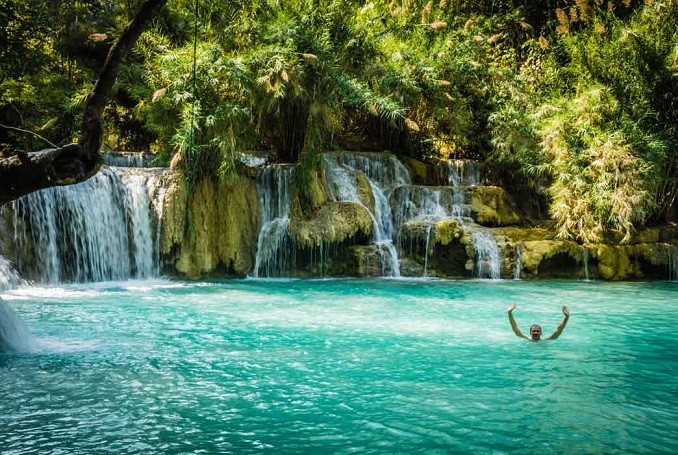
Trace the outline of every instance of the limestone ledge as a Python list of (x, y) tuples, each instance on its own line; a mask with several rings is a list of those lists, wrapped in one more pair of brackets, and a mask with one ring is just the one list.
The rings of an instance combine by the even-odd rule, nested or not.
[(198, 278), (214, 273), (229, 276), (245, 276), (254, 266), (258, 234), (261, 225), (259, 204), (254, 181), (247, 178), (240, 178), (227, 182), (222, 182), (215, 178), (208, 178), (196, 184), (191, 195), (188, 195), (186, 180), (181, 172), (173, 172), (168, 174), (167, 178), (162, 229), (161, 252), (166, 263), (173, 271), (190, 278)]
[(515, 211), (506, 192), (502, 188), (494, 186), (472, 186), (465, 189), (471, 208), (473, 218), (481, 225), (494, 227), (499, 226), (518, 225), (521, 221), (519, 216)]
[[(305, 248), (311, 248), (326, 244), (336, 244), (357, 239), (370, 239), (373, 227), (370, 215), (365, 208), (359, 204), (351, 202), (327, 202), (308, 217), (302, 217), (300, 210), (293, 208), (290, 223), (290, 230), (298, 247)], [(298, 206), (298, 201), (293, 204)]]
[[(488, 229), (494, 236), (502, 256), (501, 277), (506, 278), (516, 277), (516, 262), (520, 264), (518, 276), (522, 278), (556, 278), (618, 280), (659, 279), (678, 278), (678, 229), (668, 226), (647, 229), (639, 233), (627, 244), (591, 244), (581, 245), (571, 240), (554, 238), (553, 231), (545, 228), (530, 228), (508, 227)], [(425, 261), (428, 267), (427, 275), (444, 276), (468, 276), (465, 271), (470, 273), (474, 254), (471, 231), (480, 227), (473, 225), (462, 225), (451, 219), (432, 223), (421, 221), (411, 221), (401, 227), (398, 239), (403, 255), (401, 259), (404, 274), (421, 275)], [(453, 267), (450, 261), (457, 261), (457, 266)]]

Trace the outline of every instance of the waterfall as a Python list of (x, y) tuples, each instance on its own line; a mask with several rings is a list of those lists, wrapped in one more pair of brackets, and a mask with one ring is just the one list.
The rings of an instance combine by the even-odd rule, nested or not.
[(514, 276), (514, 280), (521, 280), (522, 262), (522, 254), (525, 248), (525, 244), (521, 243), (516, 246), (515, 253), (515, 258), (516, 256), (515, 263)]
[(449, 176), (448, 181), (450, 185), (455, 187), (466, 186), (476, 186), (480, 184), (480, 168), (477, 161), (467, 160), (449, 160), (447, 161), (449, 172)]
[(583, 266), (584, 272), (584, 276), (586, 281), (589, 281), (589, 249), (582, 245), (580, 248), (581, 255), (581, 259)]
[(475, 256), (475, 271), (478, 278), (500, 279), (500, 258), (499, 249), (493, 236), (488, 232), (480, 230), (473, 230), (472, 237)]
[[(410, 185), (409, 173), (402, 163), (392, 154), (362, 153), (324, 153), (324, 164), (330, 193), (333, 198), (338, 201), (357, 203), (365, 209), (371, 218), (373, 226), (373, 236), (372, 241), (379, 250), (382, 267), (382, 275), (400, 276), (400, 267), (398, 253), (393, 243), (394, 230), (393, 217), (389, 201), (390, 196), (394, 188), (403, 185)], [(356, 171), (362, 172), (368, 179), (375, 204), (374, 213), (359, 199)]]
[(21, 352), (30, 350), (36, 347), (35, 341), (26, 326), (19, 317), (7, 304), (4, 300), (0, 299), (0, 352), (7, 351)]
[(325, 153), (324, 157), (337, 165), (354, 170), (358, 170), (364, 173), (372, 183), (376, 184), (380, 188), (386, 193), (392, 191), (395, 187), (405, 185), (411, 185), (409, 173), (405, 167), (395, 156), (388, 153), (363, 153), (340, 152), (336, 153)]
[(453, 219), (463, 222), (472, 222), (470, 208), (466, 203), (463, 189), (442, 187), (434, 188), (424, 186), (400, 187), (395, 195), (396, 204), (395, 223), (397, 229), (409, 220), (421, 220), (431, 222), (448, 219)]
[(667, 276), (668, 281), (678, 282), (678, 246), (674, 245), (670, 245), (668, 251), (668, 262), (667, 260), (668, 268), (668, 278)]
[(432, 228), (432, 224), (428, 224), (427, 229), (426, 241), (425, 246), (425, 259), (424, 264), (423, 277), (426, 277), (427, 271), (428, 261), (429, 251), (430, 239)]
[[(475, 269), (477, 278), (484, 278), (499, 279), (501, 266), (500, 263), (500, 254), (498, 246), (494, 237), (489, 231), (480, 231), (470, 227), (466, 226), (471, 232), (475, 256)], [(466, 160), (449, 160), (448, 164), (450, 171), (449, 182), (454, 190), (454, 196), (453, 215), (460, 223), (464, 224), (464, 207), (466, 203), (465, 194), (461, 186), (472, 186), (480, 184), (480, 170), (477, 162)]]
[(108, 166), (123, 167), (142, 168), (149, 167), (154, 157), (153, 155), (145, 153), (133, 152), (108, 152), (104, 153), (103, 152), (104, 162)]
[(7, 260), (4, 256), (0, 255), (0, 292), (14, 288), (24, 283), (20, 277), (18, 273), (10, 261)]
[(32, 193), (14, 201), (11, 206), (14, 216), (12, 222), (16, 257), (14, 262), (20, 271), (45, 283), (103, 281), (157, 276), (160, 271), (158, 248), (160, 220), (157, 216), (161, 203), (156, 194), (162, 170), (158, 169), (151, 170), (112, 168), (105, 167), (91, 179), (75, 185), (49, 188)]
[(296, 260), (296, 249), (289, 231), (289, 216), (291, 205), (291, 189), (295, 168), (291, 166), (272, 165), (263, 167), (257, 172), (257, 191), (261, 201), (262, 215), (262, 226), (258, 238), (255, 265), (252, 275), (254, 277), (282, 277), (293, 273)]

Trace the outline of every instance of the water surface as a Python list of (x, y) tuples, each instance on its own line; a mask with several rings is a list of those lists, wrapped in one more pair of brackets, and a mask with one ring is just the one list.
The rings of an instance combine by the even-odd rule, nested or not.
[[(635, 283), (381, 280), (243, 281), (203, 282), (137, 281), (20, 289), (1, 295), (31, 330), (36, 346), (31, 352), (0, 355), (0, 453), (450, 453), (678, 453), (678, 285), (674, 283)], [(519, 339), (510, 330), (505, 310), (511, 301), (519, 304), (514, 316), (523, 330), (538, 322), (549, 335), (562, 319), (561, 305), (568, 304), (573, 315), (560, 340), (534, 343)]]

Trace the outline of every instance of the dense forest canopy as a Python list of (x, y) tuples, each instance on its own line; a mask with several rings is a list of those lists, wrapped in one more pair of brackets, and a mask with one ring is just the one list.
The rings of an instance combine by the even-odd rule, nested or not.
[[(627, 236), (644, 224), (664, 222), (674, 215), (677, 191), (678, 119), (678, 1), (584, 0), (517, 1), (325, 0), (170, 0), (120, 69), (112, 98), (105, 112), (106, 131), (104, 149), (155, 152), (158, 161), (183, 168), (190, 180), (216, 174), (225, 178), (237, 172), (235, 156), (242, 150), (266, 150), (282, 162), (299, 162), (298, 188), (308, 193), (314, 173), (320, 172), (320, 151), (341, 149), (384, 150), (421, 159), (474, 158), (488, 163), (492, 182), (546, 203), (561, 236), (592, 242), (612, 228)], [(140, 5), (138, 0), (0, 0), (0, 151), (5, 155), (73, 141), (78, 135), (83, 106), (112, 43)]]

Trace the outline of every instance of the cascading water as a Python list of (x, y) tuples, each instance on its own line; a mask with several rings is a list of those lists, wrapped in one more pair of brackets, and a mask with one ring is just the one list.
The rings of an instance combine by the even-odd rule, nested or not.
[(144, 168), (149, 167), (154, 157), (155, 156), (146, 153), (128, 152), (107, 152), (103, 154), (105, 164), (109, 166), (119, 167)]
[(425, 249), (425, 260), (424, 264), (423, 277), (426, 277), (428, 265), (429, 247), (432, 228), (432, 223), (427, 226), (426, 240)]
[(525, 248), (525, 244), (521, 243), (516, 246), (515, 253), (515, 263), (514, 276), (514, 280), (521, 280), (522, 264), (522, 254)]
[(18, 286), (23, 283), (23, 281), (14, 267), (11, 262), (1, 255), (0, 256), (0, 292), (17, 287)]
[(480, 230), (473, 230), (471, 235), (472, 237), (475, 256), (475, 271), (477, 277), (481, 278), (500, 279), (500, 254), (495, 240), (491, 233)]
[[(373, 242), (377, 247), (380, 253), (382, 268), (382, 275), (400, 276), (400, 267), (398, 253), (393, 243), (394, 230), (393, 219), (389, 202), (389, 198), (394, 188), (404, 185), (411, 185), (408, 171), (395, 156), (388, 154), (340, 152), (342, 153), (325, 153), (324, 158), (325, 168), (331, 195), (337, 201), (357, 203), (366, 209), (373, 222)], [(358, 193), (358, 182), (356, 176), (356, 171), (362, 172), (368, 179), (375, 204), (374, 213), (359, 200)]]
[(49, 188), (29, 194), (13, 202), (12, 232), (16, 267), (24, 275), (45, 283), (101, 281), (158, 276), (160, 270), (158, 249), (159, 234), (157, 214), (162, 211), (159, 187), (159, 177), (163, 171), (158, 169), (151, 170), (111, 168), (105, 167), (91, 179), (76, 185)]
[[(480, 230), (466, 226), (471, 231), (475, 256), (475, 266), (476, 276), (479, 278), (499, 279), (501, 267), (499, 249), (493, 235), (488, 231)], [(472, 186), (480, 184), (480, 173), (478, 165), (476, 162), (464, 160), (449, 160), (448, 162), (450, 171), (449, 182), (454, 189), (455, 198), (455, 206), (459, 208), (459, 214), (454, 214), (463, 225), (462, 207), (466, 204), (464, 191), (459, 186)]]
[(28, 351), (36, 347), (35, 341), (26, 326), (16, 313), (10, 308), (4, 300), (0, 299), (0, 352), (7, 351), (12, 351), (19, 352)]
[(258, 239), (255, 266), (251, 276), (256, 277), (281, 277), (293, 274), (296, 261), (296, 249), (289, 231), (289, 217), (291, 205), (291, 195), (292, 181), (295, 170), (294, 166), (272, 165), (261, 168), (257, 175), (257, 191), (261, 201), (262, 215), (262, 226)]
[(667, 276), (668, 281), (678, 282), (678, 246), (674, 245), (671, 245), (668, 250), (668, 258), (667, 262), (668, 266), (668, 278)]
[(469, 186), (475, 186), (480, 184), (480, 168), (477, 162), (468, 160), (448, 160), (447, 163), (449, 171), (449, 176), (448, 180), (450, 185), (454, 187)]
[(589, 281), (589, 249), (584, 246), (580, 246), (581, 258), (582, 263), (583, 265), (584, 277), (586, 281)]
[(412, 186), (399, 188), (395, 195), (396, 206), (395, 223), (398, 229), (410, 220), (425, 221), (429, 227), (438, 221), (453, 219), (470, 231), (474, 249), (474, 269), (477, 277), (496, 279), (500, 278), (501, 262), (500, 252), (492, 233), (476, 225), (471, 217), (471, 209), (466, 200), (465, 187), (477, 185), (480, 183), (480, 172), (477, 163), (465, 160), (449, 160), (448, 164), (449, 174), (448, 179), (449, 187)]

